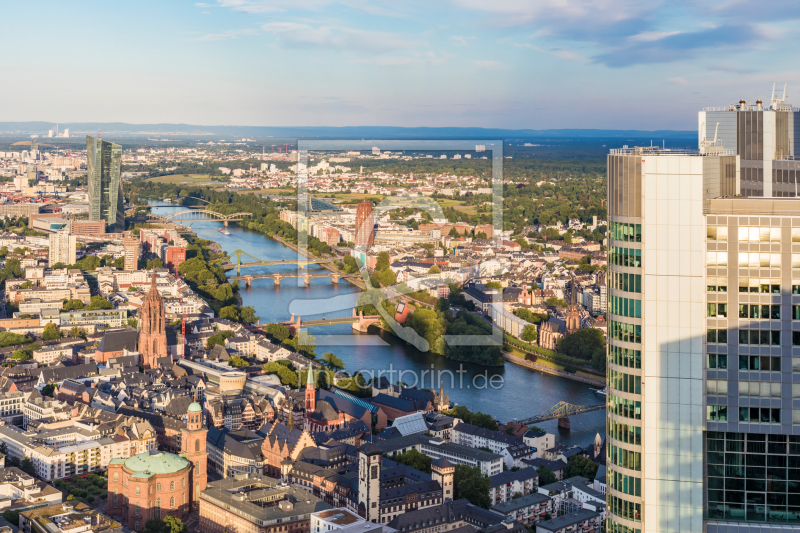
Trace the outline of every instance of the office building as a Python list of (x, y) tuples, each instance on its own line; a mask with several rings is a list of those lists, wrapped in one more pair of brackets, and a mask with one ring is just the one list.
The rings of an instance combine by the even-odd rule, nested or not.
[(202, 533), (224, 533), (234, 531), (253, 533), (271, 533), (279, 531), (294, 533), (308, 533), (310, 529), (310, 516), (314, 513), (326, 510), (332, 507), (316, 496), (299, 487), (265, 476), (249, 473), (239, 473), (233, 477), (209, 483), (208, 488), (200, 493), (198, 530)]
[(65, 265), (72, 265), (76, 263), (76, 251), (77, 243), (76, 236), (65, 232), (53, 233), (49, 235), (49, 249), (48, 266), (52, 267), (59, 262)]
[[(608, 531), (625, 533), (654, 532), (745, 532), (800, 525), (800, 199), (766, 197), (771, 187), (745, 186), (745, 168), (766, 169), (770, 165), (747, 167), (740, 149), (730, 149), (718, 140), (705, 143), (697, 153), (648, 148), (614, 149), (608, 157), (609, 259), (607, 474)], [(773, 121), (763, 116), (736, 120)], [(774, 181), (772, 195), (782, 192)]]
[(711, 147), (715, 144), (739, 156), (738, 168), (741, 175), (741, 195), (746, 196), (782, 197), (798, 196), (800, 161), (794, 161), (795, 154), (800, 154), (800, 110), (793, 110), (786, 98), (784, 89), (780, 97), (773, 87), (771, 102), (768, 108), (758, 99), (755, 104), (746, 103), (743, 98), (738, 104), (732, 104), (726, 107), (707, 108), (699, 113), (699, 141)]
[(140, 251), (140, 242), (136, 239), (124, 239), (124, 270), (129, 271), (134, 271), (138, 269), (138, 262)]
[(358, 203), (355, 220), (355, 246), (368, 246), (374, 244), (374, 216), (371, 202), (367, 200)]
[(89, 136), (87, 136), (87, 166), (89, 201), (89, 221), (104, 220), (110, 232), (124, 231), (124, 204), (120, 169), (122, 149), (120, 145)]

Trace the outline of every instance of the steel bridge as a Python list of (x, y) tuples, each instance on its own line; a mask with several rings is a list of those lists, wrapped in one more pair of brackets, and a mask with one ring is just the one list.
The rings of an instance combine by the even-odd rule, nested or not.
[(521, 421), (522, 425), (530, 425), (550, 420), (565, 418), (570, 416), (598, 410), (605, 409), (607, 405), (603, 404), (590, 406), (573, 405), (562, 401), (546, 411), (535, 416)]
[[(279, 265), (296, 265), (300, 268), (304, 268), (310, 264), (322, 264), (333, 263), (335, 259), (308, 259), (286, 260), (275, 260), (269, 261), (260, 259), (244, 251), (237, 249), (231, 254), (228, 254), (229, 261), (219, 266), (225, 270), (237, 269), (237, 276), (241, 276), (241, 268), (248, 267)], [(240, 258), (244, 255), (253, 260), (244, 262)], [(232, 254), (237, 254), (235, 262), (232, 261)]]
[(251, 217), (253, 213), (243, 212), (227, 215), (207, 209), (201, 208), (199, 209), (188, 209), (172, 213), (165, 215), (149, 214), (148, 218), (162, 222), (189, 221), (196, 221), (219, 220), (227, 227), (229, 222), (240, 221), (247, 217)]

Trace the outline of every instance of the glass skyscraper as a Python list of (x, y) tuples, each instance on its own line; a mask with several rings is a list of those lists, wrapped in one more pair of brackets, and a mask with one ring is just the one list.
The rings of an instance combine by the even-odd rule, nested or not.
[(87, 136), (87, 164), (89, 203), (89, 221), (96, 221), (102, 220), (106, 222), (108, 232), (120, 232), (124, 230), (124, 201), (120, 174), (122, 149), (120, 145), (89, 136)]
[[(697, 152), (664, 150), (658, 147), (617, 149), (608, 156), (609, 274), (607, 437), (608, 531), (628, 533), (653, 532), (697, 532), (718, 533), (800, 529), (800, 199), (794, 197), (794, 180), (800, 161), (795, 162), (794, 112), (781, 100), (768, 109), (741, 103), (723, 111), (700, 112), (701, 147)], [(728, 124), (721, 141), (712, 143), (717, 122)], [(752, 170), (756, 169), (773, 179), (754, 181)]]

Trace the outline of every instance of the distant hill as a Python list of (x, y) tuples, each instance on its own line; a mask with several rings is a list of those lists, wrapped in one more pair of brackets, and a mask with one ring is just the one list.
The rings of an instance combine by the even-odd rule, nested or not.
[[(222, 136), (258, 138), (272, 137), (279, 138), (410, 139), (489, 139), (564, 138), (626, 138), (630, 137), (665, 138), (696, 138), (696, 131), (661, 130), (650, 131), (640, 130), (561, 129), (536, 130), (532, 129), (465, 128), (457, 127), (407, 127), (375, 126), (337, 127), (282, 127), (260, 126), (205, 126), (185, 124), (133, 124), (117, 122), (104, 123), (60, 123), (59, 131), (69, 128), (71, 137), (95, 134), (101, 129), (104, 136), (137, 136), (158, 135), (218, 137)], [(55, 129), (55, 123), (30, 121), (32, 122), (0, 122), (0, 136), (16, 136), (38, 134), (42, 139), (50, 129)]]

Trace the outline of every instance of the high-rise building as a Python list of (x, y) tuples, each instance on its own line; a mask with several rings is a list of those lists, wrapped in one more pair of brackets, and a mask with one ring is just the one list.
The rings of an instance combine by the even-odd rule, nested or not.
[(800, 111), (794, 110), (785, 98), (785, 89), (782, 97), (778, 97), (773, 89), (770, 107), (765, 107), (760, 99), (754, 104), (747, 104), (743, 98), (738, 104), (732, 104), (726, 107), (707, 108), (698, 114), (699, 141), (708, 145), (718, 144), (738, 155), (741, 180), (740, 188), (742, 196), (754, 196), (777, 197), (798, 196), (799, 164), (794, 160), (795, 154), (800, 154)]
[(355, 221), (355, 246), (366, 246), (374, 244), (374, 217), (372, 208), (372, 204), (369, 200), (364, 200), (357, 205)]
[(140, 251), (140, 241), (137, 239), (124, 239), (124, 270), (129, 271), (137, 270)]
[(700, 152), (676, 151), (650, 147), (614, 149), (608, 157), (608, 214), (609, 218), (608, 295), (607, 497), (608, 531), (626, 533), (655, 532), (748, 532), (800, 524), (800, 199), (762, 197), (770, 188), (746, 187), (738, 170), (748, 168), (740, 149), (729, 149), (723, 141), (702, 143)]
[(66, 232), (60, 232), (49, 234), (49, 247), (48, 266), (52, 266), (58, 263), (66, 265), (72, 265), (76, 263), (76, 253), (77, 241), (76, 236)]
[(122, 183), (120, 176), (121, 154), (122, 149), (120, 145), (89, 136), (87, 136), (87, 166), (89, 201), (89, 221), (96, 221), (101, 220), (105, 221), (110, 232), (120, 232), (124, 230), (124, 205)]

